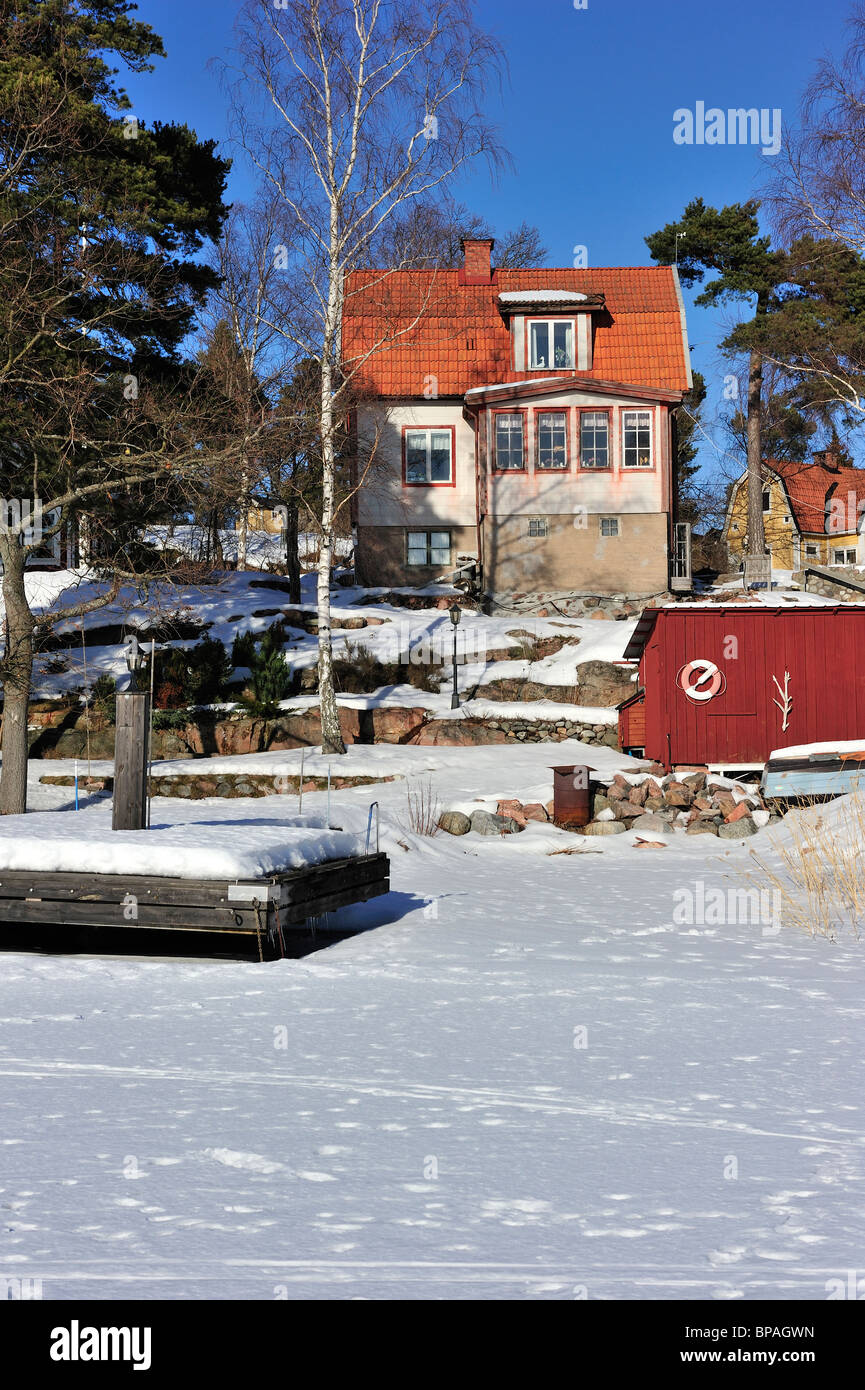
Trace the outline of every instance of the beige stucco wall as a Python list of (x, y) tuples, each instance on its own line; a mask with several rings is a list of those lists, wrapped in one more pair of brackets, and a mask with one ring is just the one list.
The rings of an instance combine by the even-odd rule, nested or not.
[[(474, 525), (476, 521), (475, 444), (474, 431), (464, 418), (462, 402), (429, 400), (378, 408), (369, 406), (358, 409), (357, 426), (361, 458), (366, 459), (374, 451), (366, 477), (358, 492), (357, 519), (359, 526), (418, 525)], [(402, 433), (405, 426), (437, 429), (453, 426), (455, 443), (454, 462), (455, 485), (402, 486)]]
[(549, 516), (549, 535), (544, 538), (529, 537), (526, 517), (499, 518), (485, 527), (485, 588), (492, 593), (519, 590), (555, 590), (594, 593), (625, 593), (635, 596), (655, 595), (667, 588), (667, 522), (662, 514), (618, 514), (619, 536), (602, 537), (599, 516), (589, 516), (585, 526), (575, 526), (571, 517)]

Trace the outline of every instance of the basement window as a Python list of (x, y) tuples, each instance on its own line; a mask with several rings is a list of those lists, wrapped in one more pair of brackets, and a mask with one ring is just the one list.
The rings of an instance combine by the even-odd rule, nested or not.
[(408, 531), (407, 536), (407, 562), (408, 566), (443, 567), (451, 564), (451, 535), (449, 531)]
[(619, 522), (618, 518), (612, 517), (600, 517), (600, 535), (603, 537), (617, 537), (619, 534)]
[(529, 537), (538, 538), (546, 538), (549, 534), (549, 524), (546, 517), (528, 517), (528, 533)]

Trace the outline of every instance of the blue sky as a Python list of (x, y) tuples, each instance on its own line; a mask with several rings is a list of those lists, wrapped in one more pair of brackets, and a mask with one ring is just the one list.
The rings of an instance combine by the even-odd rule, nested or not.
[[(757, 195), (771, 159), (750, 145), (684, 146), (673, 143), (673, 111), (704, 101), (707, 108), (781, 108), (783, 123), (795, 123), (799, 100), (819, 56), (843, 49), (846, 5), (797, 0), (725, 0), (724, 4), (679, 5), (663, 0), (587, 0), (587, 9), (576, 10), (572, 0), (477, 0), (477, 21), (501, 40), (510, 68), (505, 92), (490, 91), (487, 107), (516, 166), (493, 187), (485, 171), (465, 177), (454, 192), (501, 231), (526, 220), (539, 226), (553, 266), (571, 265), (577, 244), (588, 247), (588, 265), (631, 265), (649, 262), (644, 237), (680, 214), (686, 202), (698, 194), (716, 206)], [(150, 75), (126, 75), (125, 84), (140, 118), (186, 121), (204, 136), (226, 141), (231, 133), (218, 75), (207, 62), (230, 51), (237, 0), (141, 0), (137, 13), (164, 38), (167, 55)], [(693, 362), (708, 378), (707, 418), (721, 408), (725, 365), (715, 349), (732, 311), (694, 310), (686, 292)], [(231, 178), (230, 196), (240, 200), (250, 192), (249, 177), (238, 163)], [(706, 443), (700, 461), (711, 467), (716, 452)]]

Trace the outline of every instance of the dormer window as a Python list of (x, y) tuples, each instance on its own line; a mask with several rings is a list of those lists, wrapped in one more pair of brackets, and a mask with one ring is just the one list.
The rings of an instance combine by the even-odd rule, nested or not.
[(574, 321), (559, 319), (530, 319), (528, 323), (529, 335), (529, 368), (547, 370), (575, 368), (574, 346)]

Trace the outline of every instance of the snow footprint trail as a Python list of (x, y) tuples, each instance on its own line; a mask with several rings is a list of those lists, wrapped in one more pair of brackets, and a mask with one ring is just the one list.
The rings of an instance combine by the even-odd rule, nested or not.
[(0, 988), (0, 1078), (5, 1120), (0, 1155), (0, 1273), (42, 1277), (47, 1297), (336, 1297), (571, 1298), (575, 1297), (824, 1298), (826, 1281), (855, 1266), (862, 1244), (862, 953), (789, 938), (765, 940), (744, 926), (695, 935), (669, 930), (673, 890), (694, 875), (694, 864), (671, 854), (666, 866), (619, 868), (613, 880), (603, 861), (532, 860), (532, 874), (504, 858), (412, 855), (394, 865), (396, 890), (440, 905), (437, 919), (419, 906), (404, 918), (303, 962), (250, 967), (7, 958)]

